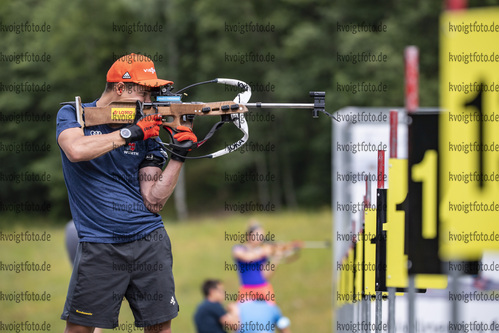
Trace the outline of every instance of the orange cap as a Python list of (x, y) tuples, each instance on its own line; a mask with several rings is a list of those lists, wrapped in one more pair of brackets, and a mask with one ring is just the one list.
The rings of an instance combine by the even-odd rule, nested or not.
[(120, 58), (112, 65), (107, 74), (107, 82), (132, 82), (141, 85), (152, 87), (157, 87), (169, 84), (173, 84), (173, 82), (168, 80), (162, 80), (157, 78), (155, 67), (151, 59), (143, 55), (132, 53)]

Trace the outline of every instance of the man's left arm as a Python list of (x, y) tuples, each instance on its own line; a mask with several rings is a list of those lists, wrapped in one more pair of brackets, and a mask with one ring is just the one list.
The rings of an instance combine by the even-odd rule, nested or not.
[[(145, 206), (153, 213), (159, 213), (168, 199), (171, 195), (177, 183), (180, 172), (186, 156), (190, 149), (172, 149), (177, 154), (171, 154), (167, 167), (161, 172), (164, 161), (164, 159), (153, 156), (151, 160), (145, 160), (139, 170), (139, 177), (141, 193), (143, 197)], [(170, 131), (173, 136), (174, 142), (176, 144), (187, 141), (197, 142), (197, 138), (190, 127), (180, 126), (175, 129), (175, 135)]]
[(159, 213), (173, 192), (177, 182), (183, 163), (175, 160), (170, 160), (166, 168), (162, 171), (160, 167), (154, 166), (146, 166), (139, 169), (139, 176), (141, 193), (143, 197), (146, 208), (154, 213)]

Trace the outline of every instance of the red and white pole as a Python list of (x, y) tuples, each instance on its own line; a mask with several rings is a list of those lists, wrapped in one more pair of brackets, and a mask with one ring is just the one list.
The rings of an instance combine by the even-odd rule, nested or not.
[(398, 130), (398, 112), (394, 110), (391, 110), (390, 113), (390, 154), (390, 158), (397, 158), (398, 138), (397, 140)]
[(467, 8), (467, 5), (468, 1), (466, 0), (447, 0), (445, 1), (446, 5), (447, 6), (445, 6), (447, 10), (463, 10)]
[(384, 187), (384, 181), (385, 161), (385, 151), (383, 150), (378, 150), (378, 169), (377, 176), (378, 174), (377, 184), (377, 188), (379, 189), (383, 189)]
[(405, 67), (405, 107), (408, 113), (412, 113), (416, 111), (419, 107), (419, 49), (415, 46), (407, 46), (404, 51)]

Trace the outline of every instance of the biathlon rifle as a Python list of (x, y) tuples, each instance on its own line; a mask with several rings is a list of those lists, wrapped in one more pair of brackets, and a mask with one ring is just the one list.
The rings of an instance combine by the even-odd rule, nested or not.
[(285, 263), (289, 263), (295, 261), (299, 256), (301, 249), (327, 249), (331, 247), (330, 241), (312, 241), (292, 240), (294, 241), (282, 242), (265, 242), (263, 243), (275, 247), (275, 253), (272, 258), (283, 261)]
[[(75, 105), (78, 123), (83, 127), (107, 124), (131, 124), (137, 121), (142, 117), (153, 114), (161, 114), (164, 126), (171, 128), (174, 134), (176, 128), (181, 125), (192, 128), (194, 117), (199, 116), (220, 116), (221, 120), (215, 124), (204, 138), (196, 143), (190, 141), (174, 144), (170, 133), (171, 143), (162, 142), (160, 138), (156, 136), (156, 141), (168, 152), (175, 154), (172, 149), (176, 147), (194, 149), (204, 144), (224, 123), (233, 123), (243, 134), (241, 139), (216, 152), (200, 156), (187, 156), (186, 159), (211, 158), (218, 157), (234, 151), (246, 143), (249, 137), (249, 132), (247, 122), (244, 117), (244, 113), (248, 112), (248, 108), (266, 108), (311, 109), (313, 118), (318, 118), (319, 111), (336, 120), (332, 115), (325, 111), (325, 92), (312, 91), (308, 94), (314, 98), (314, 103), (301, 104), (297, 103), (248, 103), (251, 96), (251, 87), (243, 81), (233, 79), (219, 78), (213, 80), (196, 83), (188, 86), (174, 93), (172, 85), (168, 85), (152, 90), (151, 96), (155, 101), (148, 103), (132, 100), (115, 101), (105, 106), (99, 107), (89, 107), (83, 108), (79, 95), (75, 99)], [(231, 101), (202, 103), (198, 102), (181, 102), (184, 91), (195, 86), (209, 83), (216, 83), (239, 87), (242, 91)]]

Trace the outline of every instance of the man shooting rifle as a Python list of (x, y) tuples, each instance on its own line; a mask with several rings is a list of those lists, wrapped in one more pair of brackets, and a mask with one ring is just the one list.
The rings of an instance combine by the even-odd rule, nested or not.
[[(105, 124), (83, 127), (78, 121), (75, 107), (66, 104), (58, 111), (56, 136), (61, 152), (63, 171), (68, 193), (71, 212), (78, 233), (79, 243), (65, 306), (61, 319), (66, 320), (66, 332), (92, 332), (94, 327), (111, 329), (117, 327), (119, 311), (123, 298), (127, 297), (138, 327), (144, 327), (144, 332), (171, 332), (171, 320), (177, 316), (179, 307), (176, 297), (172, 269), (171, 244), (159, 213), (174, 190), (187, 150), (178, 147), (163, 171), (166, 160), (159, 144), (151, 138), (158, 136), (162, 123), (160, 115), (150, 115), (128, 125), (118, 124)], [(100, 98), (91, 103), (84, 104), (83, 107), (98, 107), (125, 100), (135, 100), (144, 103), (151, 102), (151, 89), (173, 83), (157, 78), (153, 62), (148, 58), (132, 54), (118, 59), (108, 71), (106, 87)], [(183, 126), (174, 129), (174, 142), (198, 141), (190, 128)], [(148, 297), (155, 293), (162, 297)]]

